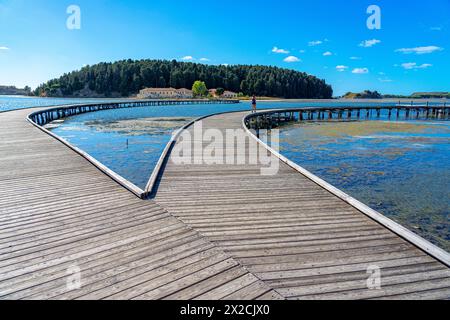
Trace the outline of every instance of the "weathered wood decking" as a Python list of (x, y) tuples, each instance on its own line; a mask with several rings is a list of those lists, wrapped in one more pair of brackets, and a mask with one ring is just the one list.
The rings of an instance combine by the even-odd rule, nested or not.
[[(313, 182), (289, 166), (281, 163), (279, 173), (273, 177), (260, 175), (260, 165), (175, 165), (170, 159), (161, 178), (155, 200), (182, 221), (199, 232), (238, 261), (250, 271), (285, 298), (294, 299), (359, 299), (382, 298), (450, 298), (450, 273), (449, 268)], [(203, 129), (218, 128), (223, 132), (227, 129), (242, 128), (242, 119), (246, 113), (235, 113), (215, 116), (203, 120)], [(377, 266), (381, 269), (382, 290), (369, 290), (367, 286), (367, 271), (369, 266)], [(242, 148), (236, 152), (248, 152)]]
[[(29, 109), (0, 114), (0, 299), (188, 299), (192, 298), (209, 299), (300, 299), (429, 298), (450, 298), (450, 273), (447, 267), (283, 163), (277, 176), (261, 176), (259, 165), (189, 165), (177, 166), (169, 161), (160, 178), (155, 200), (145, 201), (139, 199), (110, 179), (79, 155), (26, 121)], [(223, 130), (241, 127), (242, 113), (213, 116), (203, 120), (203, 127)], [(366, 285), (368, 265), (381, 267), (382, 290), (369, 290)], [(80, 268), (82, 288), (68, 291), (68, 270)]]
[[(22, 110), (0, 114), (0, 299), (189, 299), (193, 298), (230, 299), (282, 298), (216, 246), (154, 202), (141, 200), (102, 173), (81, 156), (27, 122), (25, 117), (32, 111)], [(81, 272), (81, 289), (70, 291), (67, 286), (70, 274), (78, 268)]]

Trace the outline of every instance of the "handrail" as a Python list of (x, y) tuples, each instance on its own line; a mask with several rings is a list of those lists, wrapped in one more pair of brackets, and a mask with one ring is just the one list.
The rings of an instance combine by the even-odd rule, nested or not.
[[(245, 116), (242, 120), (242, 125), (245, 131), (256, 141), (277, 158), (327, 191), (336, 196), (376, 222), (382, 225), (428, 254), (450, 267), (450, 253), (449, 253), (433, 244), (394, 221), (386, 217), (382, 214), (330, 184), (294, 162), (285, 157), (258, 138), (247, 126), (249, 119), (256, 116), (271, 113), (281, 112), (279, 110), (270, 110), (272, 111), (259, 112)], [(292, 109), (286, 109), (286, 112), (292, 111)]]
[[(232, 104), (239, 103), (239, 100), (138, 100), (132, 101), (109, 103), (96, 103), (82, 104), (66, 105), (54, 107), (42, 107), (43, 109), (33, 112), (27, 116), (27, 121), (39, 129), (62, 143), (74, 151), (87, 160), (106, 175), (131, 192), (141, 199), (146, 199), (152, 190), (164, 160), (166, 158), (171, 146), (174, 141), (174, 136), (164, 150), (150, 178), (151, 183), (146, 184), (151, 188), (143, 190), (131, 182), (115, 172), (90, 155), (74, 145), (43, 127), (43, 125), (55, 120), (63, 118), (67, 116), (99, 111), (123, 108), (151, 106), (154, 105), (199, 104), (213, 104), (217, 103)], [(182, 129), (194, 123), (198, 119), (178, 130), (176, 136), (178, 136)], [(41, 117), (44, 113), (48, 116)], [(41, 118), (38, 120), (40, 114)]]
[[(332, 120), (336, 113), (338, 120), (346, 119), (369, 120), (372, 116), (373, 111), (377, 112), (375, 118), (381, 119), (382, 111), (388, 111), (387, 117), (390, 121), (394, 117), (399, 121), (401, 114), (405, 120), (416, 119), (420, 119), (422, 114), (427, 119), (432, 118), (438, 120), (450, 120), (450, 107), (445, 103), (442, 105), (422, 105), (404, 106), (400, 105), (372, 106), (341, 106), (311, 107), (280, 109), (272, 109), (267, 111), (254, 113), (250, 115), (246, 118), (246, 125), (253, 129), (258, 130), (264, 128), (270, 129), (274, 126), (278, 126), (281, 122), (287, 122), (296, 121), (296, 115), (298, 112), (298, 121), (321, 120)], [(255, 120), (253, 123), (250, 123), (251, 118)], [(355, 117), (353, 117), (355, 111), (357, 112)], [(277, 114), (279, 117), (272, 117)], [(366, 115), (362, 115), (365, 111)]]
[[(313, 110), (319, 108), (302, 108), (298, 109), (279, 109), (255, 113), (248, 115), (242, 119), (242, 126), (249, 135), (279, 159), (323, 188), (327, 190), (352, 206), (375, 221), (379, 223), (445, 264), (450, 267), (450, 254), (441, 249), (378, 212), (372, 209), (321, 179), (283, 156), (256, 137), (249, 129), (246, 124), (250, 118), (270, 113), (285, 112), (293, 112)], [(27, 119), (30, 123), (44, 132), (58, 140), (76, 152), (89, 161), (101, 171), (137, 196), (143, 199), (154, 192), (158, 176), (162, 169), (164, 162), (167, 158), (173, 145), (177, 140), (182, 131), (203, 119), (216, 115), (237, 112), (235, 111), (218, 113), (201, 117), (187, 124), (181, 128), (174, 134), (164, 150), (153, 172), (144, 191), (108, 168), (88, 154), (43, 127), (34, 121), (33, 117), (40, 113), (53, 112), (66, 109), (101, 105), (101, 104), (80, 104), (52, 108), (48, 108), (29, 114)], [(118, 108), (123, 108), (127, 106), (119, 106), (123, 103), (118, 103)], [(322, 107), (321, 110), (327, 110), (331, 107)], [(353, 107), (353, 109), (362, 109), (365, 107)], [(225, 103), (237, 103), (229, 101)], [(112, 105), (108, 103), (103, 105)], [(151, 101), (143, 101), (147, 103)]]
[(241, 102), (238, 100), (224, 100), (220, 99), (216, 100), (196, 99), (185, 100), (179, 99), (181, 100), (132, 100), (116, 102), (91, 103), (83, 104), (77, 104), (65, 105), (53, 107), (49, 107), (31, 114), (30, 118), (40, 125), (44, 125), (49, 122), (69, 116), (77, 115), (92, 112), (115, 109), (120, 109), (136, 107), (159, 106), (197, 104), (235, 104)]
[(262, 115), (281, 112), (293, 112), (306, 111), (304, 112), (313, 111), (317, 111), (340, 110), (374, 110), (378, 109), (382, 110), (397, 109), (407, 109), (411, 110), (420, 109), (450, 109), (450, 105), (444, 103), (440, 105), (425, 104), (421, 105), (409, 105), (405, 104), (401, 105), (394, 105), (362, 106), (347, 106), (343, 105), (331, 106), (318, 106), (304, 107), (294, 108), (272, 109), (266, 110), (249, 115), (249, 116)]
[(179, 129), (173, 134), (170, 140), (167, 144), (160, 157), (148, 181), (147, 185), (145, 189), (145, 198), (153, 194), (154, 194), (156, 185), (157, 179), (161, 172), (163, 165), (167, 158), (173, 146), (176, 142), (181, 134), (181, 132), (187, 129), (198, 121), (203, 119), (206, 117), (201, 117), (190, 122)]
[(205, 119), (215, 116), (232, 113), (241, 112), (243, 111), (227, 111), (206, 115), (196, 119), (188, 123), (178, 130), (173, 134), (171, 140), (167, 144), (156, 165), (145, 189), (145, 198), (152, 196), (156, 191), (157, 179), (161, 173), (164, 162), (166, 161), (169, 155), (172, 148), (176, 143), (179, 137), (183, 131), (189, 128), (196, 123)]

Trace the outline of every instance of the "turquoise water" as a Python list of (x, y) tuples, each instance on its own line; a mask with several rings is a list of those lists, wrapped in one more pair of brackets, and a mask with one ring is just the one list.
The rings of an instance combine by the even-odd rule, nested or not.
[[(249, 102), (227, 105), (218, 104), (206, 105), (158, 106), (139, 108), (109, 110), (93, 113), (89, 113), (66, 119), (63, 125), (53, 129), (55, 133), (81, 148), (122, 176), (136, 185), (142, 188), (146, 185), (149, 177), (171, 135), (175, 130), (191, 120), (202, 116), (220, 112), (245, 110), (249, 110)], [(283, 108), (296, 108), (310, 106), (329, 106), (331, 102), (260, 102), (258, 107), (262, 109)], [(345, 106), (352, 103), (345, 101), (343, 102), (333, 102), (332, 105), (340, 105)], [(353, 103), (354, 105), (365, 106), (373, 105), (373, 103)]]
[[(219, 104), (168, 106), (156, 106), (136, 108), (108, 110), (80, 115), (66, 119), (62, 125), (52, 129), (57, 134), (82, 149), (117, 173), (141, 188), (145, 187), (156, 163), (174, 131), (193, 119), (203, 116), (221, 112), (246, 110), (250, 109), (249, 101), (243, 103), (227, 105)], [(330, 102), (290, 102), (260, 102), (259, 107), (264, 109), (281, 108), (296, 108), (314, 105), (319, 106), (329, 106)], [(345, 106), (350, 102), (337, 102), (332, 105), (339, 104)], [(360, 103), (362, 107), (371, 103)]]
[(0, 112), (26, 108), (39, 107), (59, 105), (76, 104), (81, 103), (95, 103), (103, 101), (118, 101), (120, 100), (108, 99), (90, 99), (82, 98), (78, 99), (74, 98), (42, 98), (19, 96), (4, 96), (0, 95)]
[(65, 119), (64, 123), (52, 129), (52, 131), (82, 149), (117, 173), (142, 189), (144, 189), (153, 170), (160, 156), (166, 145), (170, 140), (172, 133), (185, 124), (198, 117), (218, 112), (243, 110), (246, 104), (225, 105), (219, 104), (217, 105), (152, 106), (150, 107), (123, 109), (107, 110), (93, 113), (89, 113)]
[[(450, 167), (450, 135), (448, 122), (431, 121), (409, 121), (405, 124), (379, 121), (343, 123), (297, 124), (281, 127), (281, 152), (289, 158), (344, 191), (445, 249), (450, 251), (449, 195)], [(140, 187), (144, 188), (162, 151), (175, 130), (194, 118), (218, 112), (248, 110), (249, 102), (232, 105), (201, 105), (167, 106), (109, 110), (85, 114), (65, 119), (62, 123), (52, 124), (54, 132), (87, 152), (111, 169)], [(0, 96), (0, 111), (38, 106), (93, 102), (102, 101), (98, 99), (43, 99)], [(328, 102), (259, 102), (259, 108), (264, 109), (314, 106), (347, 105), (369, 106), (375, 103), (354, 103), (346, 101)], [(389, 105), (393, 103), (381, 101), (375, 105)], [(380, 120), (388, 120), (384, 113)]]
[(292, 124), (282, 128), (280, 134), (280, 150), (282, 154), (342, 190), (446, 250), (450, 252), (450, 123), (441, 121), (414, 121), (402, 122), (380, 121), (355, 122), (341, 123), (318, 122), (306, 124)]
[[(122, 101), (127, 99), (106, 99), (84, 98), (43, 98), (20, 96), (4, 96), (0, 95), (0, 112), (5, 111), (37, 107), (83, 103), (93, 103), (105, 101), (105, 102), (118, 101)], [(259, 105), (262, 108), (282, 108), (308, 106), (313, 105), (317, 106), (342, 105), (342, 106), (349, 105), (358, 105), (362, 106), (369, 105), (374, 105), (374, 103), (356, 103), (351, 101), (321, 102), (301, 102), (290, 101), (286, 102), (260, 102)], [(228, 110), (226, 106), (218, 105), (212, 108), (215, 110)], [(380, 101), (376, 105), (388, 105), (393, 103), (397, 103), (397, 101), (392, 102)], [(421, 103), (419, 99), (413, 103)], [(450, 102), (448, 99), (446, 103)], [(426, 103), (424, 100), (422, 103)]]

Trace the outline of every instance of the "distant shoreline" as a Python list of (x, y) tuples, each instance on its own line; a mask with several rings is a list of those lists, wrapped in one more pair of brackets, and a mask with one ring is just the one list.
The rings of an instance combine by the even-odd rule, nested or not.
[[(393, 98), (373, 99), (346, 99), (340, 98), (342, 99), (263, 99), (258, 101), (259, 103), (270, 102), (337, 102), (360, 103), (365, 103), (390, 102), (397, 103), (400, 101), (401, 103), (422, 102), (450, 102), (450, 99), (442, 98), (418, 99), (411, 99), (405, 98), (397, 99)], [(243, 99), (239, 99), (243, 102), (249, 102), (249, 100)]]
[[(425, 102), (445, 102), (450, 101), (450, 99), (442, 98), (432, 98), (428, 99), (422, 98), (399, 98), (365, 99), (347, 99), (343, 98), (335, 99), (294, 99), (272, 98), (257, 98), (259, 103), (270, 102), (339, 102), (360, 103), (393, 102), (398, 103), (399, 101), (403, 103), (418, 102), (420, 101)], [(15, 95), (1, 95), (0, 93), (0, 97), (18, 98), (33, 99), (59, 99), (102, 100), (140, 100), (135, 97), (109, 98), (89, 97), (39, 97), (35, 96)], [(234, 100), (239, 100), (242, 102), (250, 102), (250, 99), (244, 98), (237, 98)], [(163, 101), (172, 99), (159, 99)], [(188, 98), (183, 100), (189, 100)]]

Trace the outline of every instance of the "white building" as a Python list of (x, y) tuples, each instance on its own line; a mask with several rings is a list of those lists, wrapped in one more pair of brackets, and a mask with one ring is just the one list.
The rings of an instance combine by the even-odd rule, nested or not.
[(228, 99), (236, 98), (238, 95), (239, 94), (229, 91), (224, 91), (224, 93), (220, 96), (218, 96), (217, 91), (217, 89), (210, 89), (209, 92), (213, 97), (218, 97)]
[(177, 90), (177, 93), (179, 97), (185, 99), (189, 99), (193, 98), (193, 91), (185, 88), (182, 88)]
[(235, 98), (239, 95), (238, 94), (234, 92), (229, 91), (225, 91), (222, 96), (224, 98), (230, 99)]
[(193, 98), (193, 92), (190, 90), (184, 88), (180, 89), (168, 88), (145, 88), (140, 91), (137, 97), (140, 99), (189, 99)]

